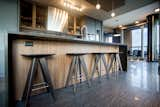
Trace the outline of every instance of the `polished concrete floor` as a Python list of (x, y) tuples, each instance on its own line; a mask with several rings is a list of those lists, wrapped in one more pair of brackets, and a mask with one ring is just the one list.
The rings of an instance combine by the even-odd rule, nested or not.
[(91, 88), (89, 88), (83, 83), (80, 85), (77, 94), (74, 95), (71, 87), (63, 89), (56, 90), (56, 99), (57, 99), (53, 104), (53, 100), (49, 94), (45, 94), (32, 97), (30, 102), (30, 106), (33, 107), (160, 107), (160, 78), (158, 75), (158, 63), (149, 63), (140, 61), (136, 62), (132, 61), (133, 62), (128, 62), (128, 72), (123, 72), (119, 74), (117, 78), (113, 74), (108, 80), (104, 77), (102, 78), (100, 83), (98, 80), (94, 80)]

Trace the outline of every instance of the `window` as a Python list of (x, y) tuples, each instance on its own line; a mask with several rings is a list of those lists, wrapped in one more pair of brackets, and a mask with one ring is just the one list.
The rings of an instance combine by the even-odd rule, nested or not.
[(143, 31), (143, 52), (145, 57), (147, 57), (147, 43), (148, 39), (147, 41), (148, 36), (147, 32), (148, 32), (147, 28), (144, 28)]
[(132, 50), (141, 50), (141, 29), (134, 29), (136, 30), (132, 30)]
[(108, 37), (108, 42), (111, 43), (112, 43), (112, 39), (114, 39), (112, 37)]

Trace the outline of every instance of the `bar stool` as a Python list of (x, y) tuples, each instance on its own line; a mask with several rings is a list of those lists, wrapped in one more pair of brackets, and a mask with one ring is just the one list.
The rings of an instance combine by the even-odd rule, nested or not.
[[(25, 107), (28, 107), (29, 103), (28, 104), (30, 96), (32, 91), (35, 91), (43, 89), (47, 89), (47, 92), (49, 92), (55, 101), (54, 89), (51, 81), (51, 79), (49, 73), (49, 72), (46, 60), (45, 58), (56, 54), (24, 54), (21, 56), (27, 57), (32, 59), (32, 63), (31, 63), (29, 72), (27, 78), (24, 91), (23, 93), (22, 102), (23, 102)], [(41, 67), (42, 74), (44, 81), (43, 83), (35, 84), (33, 84), (33, 79), (35, 78), (38, 68), (38, 62), (40, 65), (40, 69)]]
[(111, 68), (113, 68), (113, 71), (116, 73), (118, 73), (118, 71), (123, 71), (123, 70), (120, 58), (119, 54), (123, 53), (121, 52), (108, 52), (110, 53), (107, 53), (111, 55), (109, 63), (108, 71), (110, 72)]
[[(100, 53), (102, 52), (98, 53), (100, 52), (96, 53), (91, 53), (95, 55), (94, 64), (92, 70), (91, 76), (91, 80), (92, 80), (95, 73), (97, 71), (99, 80), (100, 80), (101, 76), (101, 59), (103, 63), (106, 71), (107, 77), (108, 75), (108, 69), (106, 61), (105, 56), (106, 53)], [(99, 69), (98, 67), (98, 63), (100, 62), (100, 66), (100, 70), (98, 70)], [(96, 68), (97, 68), (98, 68), (97, 70)]]
[[(66, 87), (68, 86), (70, 81), (72, 81), (73, 87), (73, 92), (76, 93), (77, 89), (77, 85), (76, 85), (79, 77), (80, 84), (82, 81), (82, 70), (84, 74), (87, 81), (89, 88), (90, 86), (90, 82), (89, 80), (87, 67), (83, 57), (83, 55), (85, 55), (88, 53), (68, 53), (66, 54), (73, 57), (70, 65), (68, 77), (67, 78), (65, 87)], [(74, 78), (74, 82), (73, 84), (73, 80)], [(83, 67), (83, 71), (82, 69)]]

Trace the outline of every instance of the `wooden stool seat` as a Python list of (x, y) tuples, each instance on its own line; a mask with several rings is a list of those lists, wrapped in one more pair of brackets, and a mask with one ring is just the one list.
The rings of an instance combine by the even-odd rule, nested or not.
[[(54, 89), (52, 85), (51, 79), (50, 77), (48, 68), (46, 58), (47, 57), (54, 55), (56, 54), (22, 54), (22, 56), (31, 58), (32, 59), (32, 63), (31, 63), (29, 72), (27, 78), (24, 91), (23, 93), (22, 102), (24, 102), (24, 106), (27, 107), (28, 107), (29, 103), (28, 104), (30, 96), (32, 91), (35, 91), (46, 88), (47, 90), (47, 92), (51, 93), (52, 96), (55, 101)], [(42, 74), (44, 81), (44, 82), (37, 84), (33, 84), (33, 79), (35, 78), (38, 68), (38, 62), (40, 65), (40, 69), (41, 67)]]
[(106, 54), (123, 54), (123, 52), (106, 52)]
[(89, 54), (87, 53), (67, 53), (67, 55), (74, 56), (79, 56)]
[[(68, 86), (70, 81), (71, 81), (73, 82), (72, 80), (74, 79), (74, 83), (72, 83), (73, 85), (73, 92), (76, 93), (77, 89), (77, 84), (76, 86), (79, 77), (80, 81), (81, 84), (82, 80), (82, 70), (84, 74), (88, 84), (88, 86), (90, 86), (90, 82), (89, 80), (87, 67), (83, 57), (83, 55), (85, 55), (88, 53), (68, 53), (66, 54), (73, 57), (70, 65), (68, 76), (67, 78), (65, 87), (66, 87)], [(78, 74), (79, 72), (79, 76), (78, 78)]]
[(29, 57), (34, 57), (38, 58), (43, 57), (48, 57), (56, 54), (22, 54), (22, 56)]
[(109, 52), (94, 52), (91, 54), (107, 54)]

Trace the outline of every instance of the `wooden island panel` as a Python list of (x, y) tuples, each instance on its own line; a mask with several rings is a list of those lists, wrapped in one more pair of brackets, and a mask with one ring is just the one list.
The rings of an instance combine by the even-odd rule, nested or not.
[[(12, 41), (12, 53), (13, 71), (11, 72), (14, 72), (15, 94), (16, 100), (20, 100), (22, 96), (25, 84), (27, 77), (27, 73), (28, 73), (31, 62), (31, 61), (32, 60), (21, 55), (24, 54), (29, 54), (50, 53), (54, 53), (57, 55), (47, 58), (48, 65), (52, 82), (55, 88), (61, 88), (65, 86), (65, 83), (67, 78), (69, 66), (71, 62), (71, 57), (66, 55), (67, 53), (78, 52), (84, 53), (88, 53), (90, 54), (85, 55), (84, 58), (86, 62), (88, 68), (89, 76), (91, 73), (91, 69), (93, 61), (93, 55), (90, 53), (96, 52), (118, 52), (119, 50), (119, 46), (113, 45), (105, 45), (91, 44), (87, 44), (72, 42), (53, 41), (47, 40), (35, 40), (21, 39), (17, 39)], [(25, 46), (25, 41), (33, 41), (33, 46)], [(105, 70), (103, 66), (102, 68), (102, 73), (104, 76), (105, 72)], [(106, 55), (106, 60), (108, 60), (108, 55)], [(84, 78), (83, 81), (85, 80)]]

